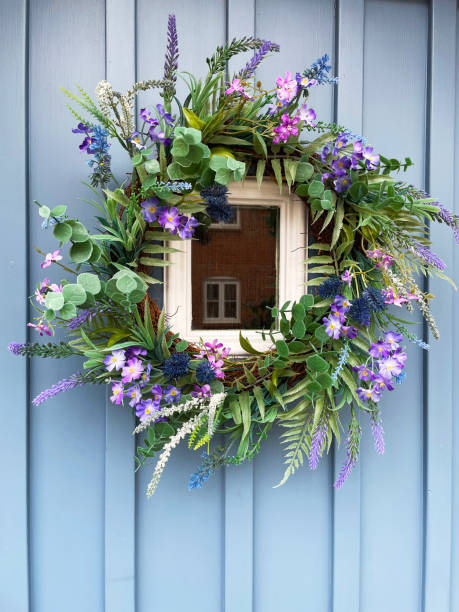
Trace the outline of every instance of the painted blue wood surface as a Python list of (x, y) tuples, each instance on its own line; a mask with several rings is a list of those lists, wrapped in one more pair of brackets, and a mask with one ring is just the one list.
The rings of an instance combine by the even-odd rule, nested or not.
[[(303, 469), (282, 488), (272, 489), (282, 476), (282, 452), (276, 436), (269, 439), (253, 464), (231, 468), (213, 478), (201, 491), (187, 492), (186, 481), (201, 460), (184, 447), (172, 458), (155, 497), (148, 502), (144, 494), (153, 465), (133, 475), (132, 415), (108, 404), (102, 389), (79, 389), (34, 408), (29, 402), (37, 393), (79, 368), (77, 361), (26, 362), (0, 351), (3, 388), (15, 388), (15, 402), (5, 401), (0, 410), (0, 460), (5, 499), (0, 506), (0, 610), (7, 612), (152, 612), (158, 610), (204, 612), (269, 612), (305, 610), (313, 612), (459, 612), (459, 400), (455, 385), (459, 347), (458, 300), (447, 283), (431, 282), (429, 289), (437, 296), (432, 309), (443, 334), (426, 359), (416, 346), (410, 347), (406, 382), (384, 401), (383, 412), (387, 451), (383, 458), (374, 453), (368, 423), (363, 421), (362, 462), (342, 491), (331, 488), (345, 449), (334, 449), (315, 474)], [(8, 299), (2, 302), (2, 344), (27, 339), (25, 324), (30, 315), (25, 298), (42, 275), (34, 245), (46, 250), (54, 244), (51, 236), (39, 229), (32, 199), (51, 205), (65, 203), (87, 222), (93, 210), (76, 198), (88, 196), (80, 181), (87, 171), (59, 86), (72, 88), (76, 82), (92, 92), (97, 81), (105, 77), (121, 90), (133, 81), (162, 75), (167, 13), (177, 14), (181, 68), (199, 74), (205, 70), (204, 58), (226, 39), (252, 33), (279, 43), (283, 52), (262, 65), (257, 76), (267, 83), (286, 70), (293, 72), (329, 51), (341, 80), (336, 90), (321, 88), (310, 99), (323, 120), (333, 119), (366, 136), (378, 150), (391, 156), (411, 156), (415, 162), (406, 179), (437, 194), (448, 208), (458, 210), (459, 154), (457, 7), (454, 0), (251, 0), (175, 0), (165, 3), (149, 0), (36, 0), (12, 2), (0, 0), (0, 24), (1, 76), (7, 146), (1, 149), (1, 168), (7, 179), (0, 195), (5, 233), (0, 248)], [(459, 253), (446, 227), (433, 227), (435, 250), (448, 262), (450, 275), (459, 282)], [(113, 147), (114, 167), (120, 171), (128, 167), (122, 153)], [(153, 95), (141, 94), (137, 107), (158, 102)], [(251, 55), (231, 61), (233, 71)], [(61, 277), (54, 268), (52, 281)]]

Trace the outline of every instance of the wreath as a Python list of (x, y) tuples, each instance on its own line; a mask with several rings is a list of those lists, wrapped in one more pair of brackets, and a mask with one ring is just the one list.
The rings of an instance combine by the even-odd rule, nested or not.
[[(445, 264), (429, 247), (428, 222), (447, 223), (459, 243), (459, 219), (429, 195), (392, 174), (405, 171), (413, 162), (386, 158), (342, 126), (317, 120), (316, 112), (308, 105), (310, 93), (320, 86), (336, 83), (326, 54), (302, 72), (277, 77), (275, 86), (267, 90), (253, 76), (262, 61), (280, 48), (270, 41), (247, 37), (220, 46), (207, 61), (208, 73), (202, 80), (188, 73), (178, 74), (178, 47), (175, 16), (170, 14), (163, 79), (137, 82), (125, 93), (116, 92), (106, 80), (97, 84), (95, 102), (81, 87), (77, 94), (64, 90), (78, 125), (72, 131), (83, 138), (79, 148), (91, 169), (90, 182), (97, 229), (93, 233), (62, 206), (37, 205), (43, 229), (50, 229), (60, 246), (45, 256), (40, 268), (65, 269), (67, 278), (59, 282), (45, 277), (30, 298), (38, 314), (31, 326), (42, 336), (52, 336), (56, 327), (64, 328), (67, 340), (57, 343), (13, 343), (8, 347), (16, 355), (59, 358), (77, 355), (84, 357), (83, 369), (39, 394), (32, 402), (36, 406), (59, 393), (86, 384), (108, 384), (113, 409), (133, 410), (138, 420), (137, 466), (157, 456), (157, 463), (146, 494), (153, 494), (172, 450), (186, 437), (190, 449), (205, 449), (199, 466), (188, 482), (190, 490), (201, 486), (218, 467), (253, 459), (275, 423), (280, 426), (286, 466), (280, 485), (306, 460), (313, 471), (335, 438), (340, 443), (343, 415), (351, 413), (346, 439), (347, 457), (334, 486), (340, 488), (358, 460), (362, 423), (369, 422), (377, 453), (385, 452), (379, 401), (405, 378), (406, 341), (428, 350), (429, 346), (408, 328), (396, 307), (410, 311), (419, 308), (435, 339), (439, 334), (428, 305), (433, 297), (419, 286), (420, 274), (445, 278)], [(270, 179), (302, 198), (307, 206), (314, 242), (308, 246), (308, 286), (300, 300), (269, 306), (272, 326), (260, 331), (271, 347), (258, 352), (241, 332), (240, 343), (246, 357), (235, 357), (218, 339), (191, 346), (172, 326), (174, 320), (154, 301), (150, 288), (161, 282), (161, 269), (170, 264), (168, 257), (185, 240), (200, 240), (211, 222), (228, 222), (234, 213), (227, 197), (232, 181), (241, 181), (253, 174), (259, 184)], [(110, 138), (129, 154), (133, 167), (126, 182), (119, 184), (111, 172)], [(134, 115), (134, 103), (137, 93), (157, 89), (163, 101)], [(253, 49), (251, 60), (228, 81), (225, 72), (229, 58)], [(176, 95), (177, 76), (184, 80), (189, 93), (182, 102)], [(64, 245), (68, 246), (69, 266), (62, 264)]]

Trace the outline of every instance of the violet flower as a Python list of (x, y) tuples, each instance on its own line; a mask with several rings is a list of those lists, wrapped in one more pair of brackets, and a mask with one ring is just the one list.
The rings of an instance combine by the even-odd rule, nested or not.
[(279, 51), (279, 45), (278, 45), (267, 40), (265, 40), (261, 46), (250, 60), (246, 64), (246, 65), (237, 75), (239, 79), (245, 80), (249, 78), (253, 75), (255, 71), (263, 60), (270, 51)]
[(58, 382), (48, 389), (42, 392), (32, 400), (33, 405), (37, 406), (49, 399), (60, 393), (65, 391), (70, 390), (87, 382), (85, 378), (81, 373), (77, 372), (69, 377)]
[(128, 389), (126, 394), (129, 399), (129, 405), (132, 407), (136, 406), (141, 400), (142, 398), (140, 387), (139, 385), (134, 385), (136, 386), (133, 386)]
[(177, 79), (178, 61), (179, 56), (178, 45), (178, 40), (176, 24), (176, 18), (174, 14), (169, 14), (168, 19), (167, 45), (164, 68), (164, 79), (169, 81), (173, 84), (164, 87), (164, 91), (170, 99), (175, 95), (175, 84)]
[(138, 359), (134, 357), (128, 360), (126, 365), (122, 369), (122, 383), (131, 382), (140, 378), (141, 374), (143, 370), (143, 366), (142, 362)]
[(52, 262), (56, 262), (62, 260), (63, 258), (60, 254), (60, 249), (58, 249), (51, 253), (47, 253), (43, 262), (41, 262), (40, 266), (42, 269), (46, 268), (50, 266)]
[(141, 203), (142, 213), (146, 221), (150, 223), (156, 221), (159, 215), (163, 209), (160, 205), (160, 200), (155, 197), (151, 197)]
[(170, 113), (166, 112), (162, 104), (157, 104), (156, 107), (158, 112), (160, 116), (165, 122), (168, 126), (172, 126), (174, 123), (174, 119)]
[(374, 443), (375, 449), (378, 454), (384, 454), (385, 449), (384, 436), (384, 431), (379, 413), (371, 413), (371, 427)]
[(117, 405), (122, 404), (124, 396), (124, 388), (121, 382), (117, 382), (112, 385), (112, 395), (110, 396), (110, 400), (111, 402), (116, 404)]
[(117, 371), (121, 369), (125, 366), (126, 359), (125, 350), (114, 350), (111, 354), (106, 356), (104, 360), (104, 363), (106, 366), (107, 371), (111, 372), (115, 369)]
[(164, 207), (158, 217), (158, 221), (161, 226), (165, 229), (169, 230), (174, 234), (180, 224), (180, 217), (181, 215), (176, 207), (172, 207), (170, 208)]
[(46, 324), (42, 323), (34, 324), (29, 322), (28, 324), (27, 322), (27, 326), (33, 328), (42, 336), (45, 334), (49, 336), (51, 336), (52, 335), (50, 330)]
[(154, 126), (158, 126), (159, 125), (159, 121), (154, 117), (153, 116), (149, 110), (143, 107), (140, 111), (139, 115), (142, 120), (147, 123)]
[(326, 441), (328, 426), (327, 422), (324, 422), (316, 428), (313, 433), (311, 440), (311, 444), (309, 452), (309, 456), (308, 461), (310, 469), (313, 470), (317, 469), (324, 447)]
[(164, 399), (168, 402), (176, 402), (180, 400), (181, 395), (180, 391), (174, 386), (170, 385), (166, 388)]

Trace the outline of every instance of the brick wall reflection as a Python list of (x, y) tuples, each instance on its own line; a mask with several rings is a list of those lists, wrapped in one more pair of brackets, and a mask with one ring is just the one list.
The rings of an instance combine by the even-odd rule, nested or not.
[[(230, 328), (253, 329), (269, 326), (270, 320), (269, 315), (266, 311), (265, 304), (273, 305), (277, 295), (276, 281), (277, 277), (277, 242), (279, 210), (274, 207), (252, 207), (242, 206), (239, 210), (239, 228), (228, 227), (208, 229), (208, 242), (193, 241), (192, 246), (192, 303), (193, 329), (226, 329)], [(240, 284), (240, 322), (230, 323), (204, 323), (205, 303), (204, 284), (207, 279), (226, 277), (238, 279)]]

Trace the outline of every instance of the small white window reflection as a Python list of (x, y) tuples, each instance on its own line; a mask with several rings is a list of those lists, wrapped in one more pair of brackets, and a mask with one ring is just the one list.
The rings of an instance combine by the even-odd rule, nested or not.
[(240, 285), (238, 279), (222, 278), (210, 278), (205, 281), (204, 286), (204, 298), (205, 310), (204, 323), (209, 324), (220, 324), (239, 323), (240, 319)]
[(241, 225), (240, 216), (240, 208), (233, 205), (233, 215), (230, 221), (226, 223), (222, 221), (220, 222), (214, 222), (209, 225), (210, 229), (233, 230), (240, 229)]

